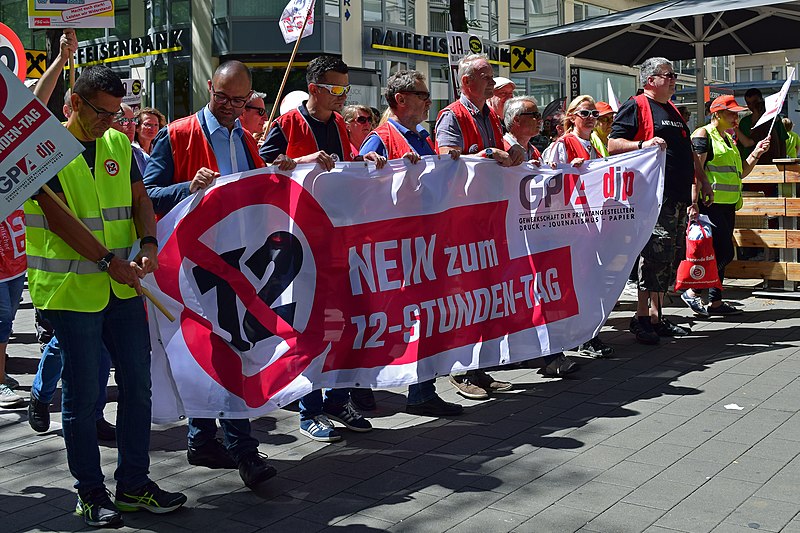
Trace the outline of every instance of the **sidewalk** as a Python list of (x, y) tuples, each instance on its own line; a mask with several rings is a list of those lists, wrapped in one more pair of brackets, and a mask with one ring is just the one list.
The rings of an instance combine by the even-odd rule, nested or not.
[[(497, 376), (514, 382), (514, 389), (482, 403), (459, 398), (444, 378), (436, 383), (443, 398), (465, 404), (465, 415), (448, 420), (405, 415), (405, 390), (377, 391), (379, 410), (369, 416), (376, 429), (368, 434), (345, 433), (343, 443), (318, 444), (299, 434), (297, 413), (281, 410), (253, 422), (254, 432), (279, 473), (256, 494), (244, 488), (237, 472), (190, 467), (185, 456), (186, 424), (153, 427), (151, 442), (151, 475), (164, 489), (185, 491), (190, 499), (185, 508), (169, 515), (126, 514), (124, 531), (301, 532), (334, 529), (359, 532), (376, 531), (560, 532), (575, 531), (616, 532), (800, 531), (800, 302), (752, 298), (748, 290), (729, 290), (725, 296), (744, 305), (745, 315), (696, 322), (677, 297), (666, 312), (693, 326), (693, 335), (651, 347), (637, 345), (627, 330), (634, 302), (622, 301), (601, 335), (617, 352), (608, 360), (581, 359), (582, 367), (572, 380), (545, 379), (532, 370), (501, 371)], [(25, 409), (0, 411), (0, 531), (73, 531), (83, 529), (83, 521), (73, 513), (76, 502), (55, 404), (50, 432), (39, 435), (30, 430)], [(27, 396), (39, 357), (30, 302), (19, 311), (10, 347), (9, 373), (22, 383), (20, 395)], [(112, 491), (116, 448), (100, 445), (105, 475)], [(106, 418), (113, 422), (117, 403), (109, 402)], [(725, 408), (736, 403), (742, 410)]]

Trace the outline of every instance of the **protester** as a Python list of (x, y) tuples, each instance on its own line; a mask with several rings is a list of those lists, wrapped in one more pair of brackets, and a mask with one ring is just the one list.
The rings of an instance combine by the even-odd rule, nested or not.
[(599, 157), (608, 157), (608, 137), (611, 131), (614, 115), (613, 109), (608, 103), (601, 101), (596, 101), (595, 108), (599, 114), (595, 127), (591, 134), (591, 139), (592, 145), (595, 149)]
[(760, 90), (756, 88), (751, 88), (746, 91), (744, 96), (747, 107), (752, 113), (742, 118), (735, 130), (738, 149), (743, 159), (748, 157), (754, 148), (757, 142), (765, 138), (771, 130), (769, 149), (766, 153), (762, 154), (759, 159), (761, 164), (771, 164), (774, 159), (786, 157), (786, 142), (789, 137), (779, 117), (774, 121), (774, 127), (770, 120), (755, 128), (753, 127), (766, 111), (765, 101)]
[(678, 110), (680, 114), (686, 123), (689, 124), (691, 117), (691, 112), (688, 106), (684, 105), (682, 105), (677, 107)]
[(153, 141), (158, 131), (166, 125), (166, 117), (157, 109), (150, 107), (146, 107), (138, 109), (135, 114), (136, 124), (136, 138), (133, 145), (139, 148), (145, 153), (150, 155), (153, 147)]
[(798, 148), (800, 145), (800, 135), (793, 131), (793, 121), (787, 117), (781, 118), (788, 137), (786, 143), (786, 156), (789, 158), (798, 158)]
[[(333, 169), (336, 161), (352, 161), (353, 157), (344, 119), (339, 113), (343, 108), (346, 97), (350, 89), (347, 65), (339, 59), (331, 56), (318, 56), (309, 63), (306, 76), (309, 97), (296, 108), (285, 113), (274, 122), (259, 153), (265, 162), (272, 163), (284, 155), (289, 157), (292, 163), (316, 163), (326, 171)], [(336, 389), (314, 390), (300, 400), (300, 433), (319, 442), (333, 442), (341, 440), (342, 436), (334, 427), (331, 418), (355, 432), (370, 432), (373, 426), (357, 411), (349, 400), (350, 389)], [(373, 152), (355, 158), (372, 160), (379, 169), (385, 165), (387, 159)]]
[[(685, 257), (685, 233), (687, 218), (694, 219), (698, 213), (697, 197), (707, 204), (713, 200), (713, 192), (698, 160), (693, 154), (688, 127), (670, 99), (674, 93), (677, 76), (670, 61), (662, 57), (647, 59), (640, 67), (640, 79), (644, 88), (643, 93), (625, 102), (616, 116), (609, 139), (609, 153), (617, 154), (653, 146), (666, 150), (666, 163), (662, 205), (654, 231), (641, 253), (639, 261), (637, 307), (636, 315), (631, 319), (630, 329), (640, 344), (658, 344), (661, 336), (682, 336), (691, 333), (689, 328), (676, 325), (662, 315), (664, 294), (675, 279), (676, 263)], [(703, 192), (693, 194), (698, 185)]]
[[(738, 124), (738, 113), (747, 109), (738, 105), (733, 95), (723, 95), (713, 101), (710, 108), (712, 115), (711, 123), (696, 130), (692, 136), (693, 148), (704, 168), (714, 193), (713, 204), (700, 204), (700, 213), (707, 215), (713, 225), (712, 236), (720, 284), (724, 278), (725, 267), (734, 259), (733, 235), (735, 224), (735, 211), (742, 206), (742, 178), (747, 176), (758, 162), (759, 157), (769, 149), (769, 138), (762, 139), (745, 159), (744, 164), (734, 141), (727, 130), (736, 128)], [(704, 308), (698, 292), (689, 289), (680, 296), (698, 316), (719, 316), (739, 314), (742, 310), (722, 301), (722, 289), (712, 288), (709, 291), (709, 306)]]
[[(243, 128), (239, 119), (250, 99), (252, 78), (249, 68), (239, 61), (227, 61), (218, 67), (208, 85), (210, 103), (196, 113), (173, 122), (159, 132), (153, 143), (151, 158), (144, 177), (145, 186), (159, 216), (163, 216), (190, 194), (210, 186), (218, 176), (264, 167), (255, 140)], [(218, 419), (224, 438), (224, 447), (216, 438), (217, 428), (214, 418), (189, 418), (187, 459), (190, 464), (215, 469), (220, 468), (237, 469), (245, 485), (252, 489), (274, 476), (277, 472), (258, 452), (259, 442), (253, 436), (249, 419)]]
[(497, 116), (503, 119), (505, 107), (507, 101), (514, 97), (514, 93), (516, 86), (514, 82), (504, 76), (494, 77), (495, 83), (492, 96), (488, 99), (487, 103)]
[(534, 97), (530, 96), (519, 96), (508, 100), (505, 104), (504, 122), (507, 132), (503, 137), (503, 146), (506, 151), (510, 150), (512, 146), (521, 146), (525, 151), (525, 160), (540, 162), (541, 154), (531, 140), (541, 132), (542, 117)]
[(239, 119), (242, 126), (248, 133), (254, 136), (257, 134), (262, 135), (267, 119), (267, 111), (264, 99), (267, 95), (261, 92), (253, 91)]
[(140, 173), (144, 173), (149, 157), (138, 145), (134, 146), (133, 144), (135, 136), (137, 120), (131, 107), (123, 103), (121, 107), (124, 115), (114, 120), (111, 127), (125, 134), (129, 139), (132, 144), (132, 151)]
[(15, 393), (12, 389), (18, 387), (18, 382), (6, 374), (7, 345), (12, 331), (12, 324), (19, 305), (25, 282), (26, 263), (25, 246), (25, 231), (24, 214), (21, 209), (17, 209), (0, 222), (0, 403), (0, 408), (16, 408), (24, 405), (24, 399)]
[[(97, 229), (93, 238), (77, 220), (69, 216), (44, 192), (25, 203), (30, 294), (34, 304), (53, 325), (62, 348), (62, 423), (70, 471), (77, 480), (78, 501), (76, 510), (90, 526), (112, 526), (121, 523), (120, 511), (143, 509), (160, 513), (172, 511), (187, 501), (183, 494), (165, 492), (148, 478), (151, 403), (150, 388), (150, 349), (148, 328), (138, 279), (157, 268), (157, 248), (154, 216), (126, 137), (109, 127), (118, 115), (125, 90), (119, 78), (108, 66), (86, 67), (74, 85), (71, 100), (73, 112), (67, 123), (67, 128), (86, 148), (48, 184), (87, 226)], [(97, 382), (103, 342), (110, 351), (115, 366), (119, 395), (117, 490), (112, 504), (103, 482), (94, 413), (99, 391)], [(134, 262), (126, 259), (138, 233), (141, 249)], [(106, 163), (95, 167), (95, 159)]]
[[(504, 167), (520, 165), (525, 160), (525, 150), (519, 146), (514, 146), (507, 152), (502, 149), (503, 135), (499, 117), (487, 104), (487, 99), (492, 97), (495, 83), (492, 68), (485, 54), (471, 54), (459, 60), (458, 76), (461, 82), (461, 97), (440, 112), (435, 126), (436, 148), (439, 154), (450, 154), (454, 149), (463, 154), (472, 154), (493, 159)], [(490, 393), (509, 390), (513, 385), (508, 382), (497, 381), (481, 368), (451, 375), (450, 379), (461, 395), (470, 399), (487, 399)]]
[(369, 133), (376, 127), (377, 121), (373, 115), (372, 111), (369, 107), (360, 105), (351, 105), (343, 107), (342, 116), (345, 122), (351, 148), (352, 154), (359, 154), (360, 148), (362, 143)]

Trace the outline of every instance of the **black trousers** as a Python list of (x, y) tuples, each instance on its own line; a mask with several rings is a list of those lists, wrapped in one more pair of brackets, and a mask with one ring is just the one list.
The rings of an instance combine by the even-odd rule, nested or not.
[[(735, 204), (718, 204), (714, 203), (709, 206), (701, 205), (700, 212), (708, 217), (714, 225), (712, 229), (713, 245), (714, 248), (720, 282), (724, 280), (724, 272), (725, 268), (733, 259), (735, 254), (733, 240), (733, 234), (735, 222)], [(709, 291), (709, 302), (722, 301), (722, 293), (721, 289), (711, 288)]]

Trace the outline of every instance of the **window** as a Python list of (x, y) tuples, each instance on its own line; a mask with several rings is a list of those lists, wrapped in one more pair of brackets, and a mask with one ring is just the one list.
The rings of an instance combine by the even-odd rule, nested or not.
[(327, 17), (331, 17), (340, 18), (340, 0), (325, 0), (324, 4), (325, 10), (325, 14)]
[(764, 79), (763, 74), (763, 67), (759, 66), (758, 67), (742, 68), (736, 68), (736, 82), (744, 82), (761, 81)]
[(415, 0), (363, 0), (363, 16), (365, 22), (384, 22), (391, 24), (406, 26), (413, 28), (414, 24), (414, 18), (413, 11), (415, 7)]
[(560, 14), (559, 8), (562, 3), (557, 0), (526, 0), (528, 12), (528, 31), (533, 32), (557, 26), (560, 24), (563, 18)]
[(730, 56), (724, 56), (720, 57), (711, 57), (711, 79), (725, 81), (730, 81)]
[(388, 23), (402, 25), (406, 25), (406, 4), (405, 0), (384, 0), (385, 4), (386, 22)]
[(379, 22), (383, 20), (382, 0), (363, 0), (363, 18), (365, 22)]
[(578, 21), (585, 20), (609, 14), (611, 10), (590, 4), (576, 1), (574, 3), (574, 21)]

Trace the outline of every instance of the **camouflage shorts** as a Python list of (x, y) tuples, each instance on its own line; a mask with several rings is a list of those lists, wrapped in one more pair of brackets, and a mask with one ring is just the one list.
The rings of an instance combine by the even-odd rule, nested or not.
[(638, 286), (640, 290), (665, 292), (674, 281), (677, 265), (685, 258), (686, 248), (687, 203), (665, 199), (652, 235), (642, 251), (640, 257), (638, 275)]

